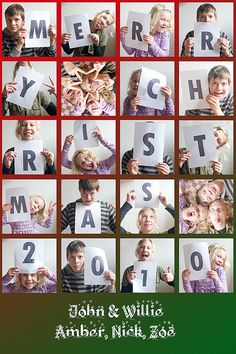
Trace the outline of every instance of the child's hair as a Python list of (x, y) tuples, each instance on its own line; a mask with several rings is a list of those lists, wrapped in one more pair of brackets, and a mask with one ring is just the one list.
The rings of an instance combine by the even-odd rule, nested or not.
[(113, 12), (109, 10), (103, 10), (99, 12), (98, 12), (93, 19), (95, 22), (104, 12), (107, 16), (108, 14), (112, 16), (113, 20), (113, 24), (115, 20), (115, 16)]
[(18, 71), (20, 67), (24, 67), (29, 66), (31, 70), (32, 68), (33, 67), (31, 62), (27, 62), (23, 61), (25, 62), (17, 62), (15, 65), (13, 73), (13, 82), (15, 78)]
[(226, 255), (223, 263), (223, 268), (226, 270), (229, 266), (228, 256), (228, 252), (227, 252), (226, 248), (221, 245), (217, 243), (213, 243), (208, 246), (208, 250), (210, 259), (211, 262), (215, 255), (215, 253), (219, 250), (220, 250), (224, 251)]
[(99, 92), (104, 100), (105, 100), (105, 102), (109, 104), (114, 106), (115, 105), (115, 101), (116, 97), (114, 92), (112, 90), (108, 90), (108, 89), (104, 87), (100, 92), (99, 90)]
[(70, 242), (67, 247), (66, 250), (66, 256), (68, 259), (69, 254), (76, 252), (84, 252), (84, 248), (87, 246), (81, 241), (79, 240), (75, 240), (71, 242)]
[(197, 12), (197, 20), (198, 20), (200, 16), (204, 13), (214, 12), (215, 17), (217, 18), (217, 13), (216, 9), (212, 4), (208, 3), (203, 3), (205, 4), (202, 4), (198, 7)]
[[(18, 119), (16, 128), (15, 133), (15, 135), (17, 139), (21, 140), (21, 137), (19, 133), (23, 120), (19, 120)], [(40, 126), (40, 122), (39, 120), (35, 120), (36, 127), (37, 131), (37, 134), (39, 134)]]
[[(47, 277), (43, 275), (37, 274), (37, 283), (35, 287), (32, 289), (37, 289), (41, 288), (46, 281), (47, 281)], [(23, 285), (22, 287), (21, 278), (21, 273), (15, 276), (15, 288), (19, 290), (20, 289), (24, 289)]]
[(44, 207), (35, 214), (32, 216), (35, 217), (40, 221), (42, 222), (43, 221), (47, 218), (48, 214), (46, 200), (40, 195), (31, 195), (29, 198), (30, 200), (34, 198), (40, 198), (44, 203)]
[[(153, 208), (147, 207), (145, 207), (141, 209), (138, 214), (137, 221), (137, 226), (140, 231), (140, 223), (143, 213), (147, 210), (151, 210), (153, 212), (156, 223), (157, 221), (157, 214), (155, 209)], [(156, 233), (154, 229), (153, 233)]]
[(138, 242), (135, 252), (136, 257), (137, 257), (139, 256), (139, 252), (142, 245), (145, 241), (149, 241), (151, 244), (153, 252), (154, 252), (155, 248), (155, 246), (152, 240), (152, 239), (147, 238), (143, 238)]
[(211, 80), (218, 79), (222, 80), (224, 79), (228, 80), (229, 85), (231, 83), (230, 72), (226, 66), (222, 65), (218, 65), (216, 66), (215, 66), (209, 71), (208, 76), (208, 82), (209, 84)]
[(5, 17), (12, 17), (19, 14), (24, 22), (25, 18), (24, 13), (24, 8), (19, 4), (13, 4), (8, 7), (7, 8), (5, 11)]
[(86, 155), (91, 158), (92, 158), (98, 165), (99, 161), (94, 153), (87, 149), (81, 149), (83, 150), (79, 150), (75, 151), (75, 152), (72, 159), (72, 173), (75, 174), (79, 174), (80, 172), (80, 168), (76, 162), (76, 158), (79, 154), (83, 154)]
[(79, 180), (79, 189), (80, 191), (89, 192), (93, 191), (95, 188), (98, 192), (99, 188), (99, 181), (94, 179), (92, 180)]
[(160, 17), (163, 12), (167, 12), (170, 13), (170, 21), (168, 30), (173, 30), (173, 16), (172, 12), (168, 9), (167, 9), (165, 5), (161, 4), (155, 4), (157, 5), (153, 6), (149, 13), (151, 14), (150, 30), (150, 34), (153, 31), (156, 25), (156, 24)]
[(131, 75), (128, 83), (128, 90), (127, 92), (128, 96), (132, 96), (131, 86), (132, 84), (134, 74), (135, 75), (141, 75), (142, 71), (142, 69), (137, 69), (139, 70), (135, 70)]
[[(217, 202), (224, 205), (226, 209), (226, 218), (227, 222), (231, 225), (233, 224), (233, 202), (229, 201), (227, 201), (220, 199), (216, 199), (216, 200), (212, 202), (209, 206), (210, 209), (211, 204)], [(211, 226), (212, 224), (210, 220), (209, 215), (208, 217), (208, 221)]]

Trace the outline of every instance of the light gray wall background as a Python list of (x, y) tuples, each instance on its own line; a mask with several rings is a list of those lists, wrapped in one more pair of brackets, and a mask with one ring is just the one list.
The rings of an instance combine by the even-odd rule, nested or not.
[[(122, 173), (122, 170), (121, 163), (123, 155), (126, 151), (131, 150), (134, 146), (134, 136), (135, 122), (139, 122), (142, 120), (121, 120), (120, 123), (120, 173)], [(174, 121), (170, 121), (166, 120), (165, 121), (161, 121), (165, 124), (165, 138), (164, 153), (171, 157), (171, 158), (174, 164)], [(143, 122), (147, 121), (148, 120), (143, 120)]]
[[(174, 239), (160, 239), (162, 238), (155, 239), (151, 238), (155, 246), (155, 250), (153, 259), (156, 260), (158, 265), (163, 267), (166, 272), (169, 266), (173, 274), (175, 274), (174, 265)], [(122, 281), (123, 274), (126, 268), (132, 265), (137, 259), (135, 255), (135, 251), (138, 243), (140, 239), (120, 239), (120, 250), (121, 248), (120, 257), (120, 285)], [(173, 293), (175, 289), (174, 287), (170, 286), (163, 281), (160, 281), (159, 292), (164, 292)]]
[[(159, 208), (155, 211), (157, 211), (158, 220), (157, 225), (157, 231), (160, 232), (166, 231), (174, 226), (174, 220), (168, 211), (166, 211), (163, 205), (159, 202)], [(122, 222), (122, 226), (128, 231), (132, 233), (137, 233), (139, 232), (136, 225), (138, 213), (140, 210), (140, 208), (135, 208), (133, 207), (127, 214)], [(167, 197), (167, 202), (174, 206), (174, 180), (168, 180), (159, 180), (159, 187), (162, 194)], [(120, 207), (124, 204), (126, 200), (127, 193), (135, 189), (135, 180), (120, 180)], [(144, 180), (148, 182), (148, 179)]]
[[(194, 22), (197, 22), (196, 17), (197, 10), (200, 5), (205, 2), (188, 2), (186, 3), (179, 3), (179, 53), (181, 53), (182, 44), (185, 37), (188, 32), (194, 29)], [(220, 25), (221, 31), (224, 31), (227, 35), (233, 47), (233, 2), (209, 2), (216, 8), (217, 14), (217, 21)]]
[[(73, 15), (80, 13), (87, 12), (89, 19), (93, 19), (97, 13), (106, 10), (111, 10), (115, 15), (115, 2), (89, 2), (85, 3), (81, 2), (68, 3), (64, 2), (66, 3), (62, 3), (62, 33), (66, 33), (64, 18), (64, 16)], [(115, 44), (116, 39), (115, 26), (116, 26), (115, 21), (112, 25), (108, 26), (106, 30), (108, 35), (108, 40), (104, 56), (116, 56), (116, 42)], [(62, 50), (62, 56), (69, 56)], [(115, 18), (116, 20), (116, 15)]]
[(123, 104), (124, 100), (127, 96), (128, 87), (128, 83), (133, 72), (144, 67), (148, 68), (149, 69), (154, 70), (164, 75), (166, 75), (166, 79), (167, 85), (168, 86), (172, 89), (172, 98), (174, 102), (174, 63), (165, 61), (166, 62), (152, 62), (136, 61), (122, 62), (121, 60), (120, 65), (120, 112), (122, 116), (123, 108)]
[(193, 239), (189, 238), (191, 239), (180, 239), (179, 242), (179, 292), (183, 294), (184, 291), (182, 283), (182, 272), (185, 268), (185, 265), (183, 251), (183, 245), (199, 242), (207, 242), (208, 246), (211, 244), (216, 243), (221, 245), (227, 250), (228, 254), (228, 260), (230, 264), (230, 266), (226, 271), (226, 277), (227, 281), (228, 289), (229, 292), (233, 292), (233, 276), (234, 268), (233, 261), (234, 263), (233, 252), (233, 239), (226, 239), (219, 238), (205, 239), (197, 238)]
[[(129, 11), (133, 11), (147, 14), (148, 13), (149, 13), (153, 6), (154, 6), (158, 3), (152, 2), (148, 2), (136, 3), (138, 2), (129, 3), (125, 2), (127, 3), (121, 3), (120, 6), (120, 27), (128, 25), (127, 24), (128, 15)], [(169, 56), (173, 56), (174, 54), (174, 31), (170, 31), (170, 49)], [(161, 2), (158, 4), (162, 4), (166, 5), (167, 9), (171, 11), (173, 15), (173, 20), (174, 18), (174, 3), (161, 3)], [(120, 55), (122, 56), (126, 56), (130, 57), (131, 56), (127, 54), (122, 47), (122, 45), (120, 45)]]
[[(233, 174), (233, 148), (234, 144), (233, 135), (233, 122), (231, 121), (208, 121), (204, 120), (206, 121), (180, 121), (179, 126), (179, 148), (182, 148), (186, 146), (184, 137), (183, 128), (184, 127), (189, 126), (193, 126), (206, 123), (212, 123), (212, 128), (219, 126), (226, 130), (228, 132), (229, 136), (229, 141), (228, 143), (229, 147), (228, 149), (224, 146), (217, 150), (220, 158), (220, 161), (223, 165), (223, 174)], [(224, 154), (226, 154), (228, 161), (224, 161)]]
[[(18, 188), (27, 187), (29, 191), (29, 196), (37, 194), (43, 196), (46, 201), (48, 207), (51, 200), (54, 204), (56, 201), (56, 180), (19, 180), (13, 179), (15, 180), (3, 180), (2, 185), (2, 204), (6, 204), (6, 189), (11, 188)], [(56, 233), (56, 210), (53, 215), (54, 215), (52, 227), (48, 228), (43, 227), (36, 224), (36, 228), (40, 234), (49, 234)], [(9, 225), (4, 225), (2, 232), (4, 234), (11, 234), (11, 229)]]
[[(115, 144), (116, 136), (116, 130), (115, 132), (116, 126), (115, 127), (116, 122), (113, 120), (98, 120), (97, 125), (102, 133), (103, 138), (104, 138), (110, 142)], [(65, 137), (72, 134), (73, 135), (74, 124), (74, 120), (62, 120), (62, 127), (61, 146), (63, 147), (65, 139)], [(99, 146), (97, 147), (88, 148), (88, 150), (91, 150), (98, 157), (99, 161), (103, 160), (107, 158), (112, 155), (111, 151), (106, 148), (99, 142)], [(75, 151), (74, 143), (73, 145), (72, 143), (71, 148), (69, 154), (69, 159), (71, 160)], [(61, 167), (62, 174), (71, 174), (70, 170), (62, 166)], [(111, 173), (114, 174), (116, 170), (115, 169), (115, 164), (112, 168)]]

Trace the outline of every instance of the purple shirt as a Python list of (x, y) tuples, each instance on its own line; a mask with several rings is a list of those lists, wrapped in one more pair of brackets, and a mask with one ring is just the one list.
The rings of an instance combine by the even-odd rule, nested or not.
[(133, 110), (131, 106), (131, 102), (132, 98), (129, 96), (127, 96), (124, 101), (123, 106), (123, 116), (173, 116), (174, 114), (174, 106), (173, 101), (171, 98), (167, 100), (165, 100), (165, 107), (163, 110), (159, 110), (147, 107), (141, 106), (137, 106), (137, 110)]
[(19, 289), (15, 287), (15, 283), (9, 283), (12, 279), (12, 277), (8, 277), (7, 273), (6, 275), (2, 277), (2, 292), (5, 293), (55, 293), (56, 291), (57, 286), (56, 281), (56, 276), (53, 274), (49, 275), (49, 277), (46, 282), (43, 283), (41, 287), (34, 287), (33, 289), (29, 290), (23, 287), (20, 287)]
[(2, 225), (10, 225), (12, 233), (13, 234), (36, 234), (40, 233), (36, 229), (36, 224), (40, 225), (40, 226), (48, 228), (52, 225), (53, 221), (53, 214), (49, 215), (48, 216), (46, 220), (42, 221), (38, 220), (38, 218), (34, 217), (31, 216), (31, 220), (29, 221), (28, 221), (8, 222), (6, 212), (3, 212), (2, 217)]

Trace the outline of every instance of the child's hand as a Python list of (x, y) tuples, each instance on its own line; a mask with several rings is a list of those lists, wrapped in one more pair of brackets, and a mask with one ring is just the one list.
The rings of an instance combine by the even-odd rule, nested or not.
[(74, 140), (74, 136), (73, 135), (69, 135), (67, 136), (66, 136), (65, 140), (65, 144), (70, 145), (72, 144)]
[(120, 30), (120, 36), (121, 38), (125, 36), (128, 32), (128, 27), (126, 26), (122, 26)]
[(211, 279), (216, 279), (218, 276), (216, 271), (212, 270), (211, 270), (207, 272), (207, 277)]
[(222, 51), (224, 55), (224, 56), (228, 57), (230, 56), (229, 47), (229, 40), (228, 40), (224, 38), (220, 37), (218, 40), (219, 44), (222, 49)]
[(127, 196), (126, 201), (130, 203), (132, 203), (136, 198), (136, 194), (134, 190), (131, 190), (131, 191), (127, 193)]
[(195, 40), (195, 38), (193, 37), (188, 37), (184, 42), (184, 56), (188, 57), (192, 55), (189, 54), (191, 54), (191, 50), (194, 44)]
[(165, 196), (163, 195), (161, 194), (163, 193), (159, 193), (158, 200), (159, 198), (159, 200), (165, 208), (168, 206), (167, 200)]
[(213, 170), (216, 175), (220, 175), (222, 173), (223, 167), (222, 163), (218, 161), (213, 161), (213, 159), (211, 162), (211, 166)]
[(191, 153), (190, 155), (189, 151), (185, 150), (183, 150), (179, 152), (179, 167), (182, 167), (185, 162), (188, 161), (189, 158), (191, 158)]
[(43, 266), (41, 268), (40, 266), (37, 270), (37, 274), (42, 276), (46, 276), (48, 279), (50, 275), (49, 269)]
[(11, 166), (14, 159), (17, 155), (17, 153), (13, 151), (9, 151), (5, 153), (3, 162), (4, 162), (5, 167), (9, 169)]
[(44, 83), (45, 86), (49, 88), (48, 91), (50, 95), (53, 94), (56, 96), (56, 87), (54, 82), (49, 75), (50, 84), (46, 84)]
[(82, 79), (79, 73), (79, 69), (74, 63), (70, 62), (63, 62), (64, 68), (66, 71), (70, 76), (74, 76), (74, 74), (78, 78), (80, 83), (82, 83)]
[(133, 280), (136, 278), (137, 274), (137, 272), (133, 271), (129, 272), (128, 271), (127, 278), (127, 279), (130, 284), (133, 284)]
[(24, 26), (18, 31), (18, 37), (17, 46), (16, 44), (17, 49), (21, 49), (25, 42), (25, 39), (27, 35), (27, 31)]
[(140, 97), (136, 97), (132, 99), (131, 102), (131, 106), (132, 110), (137, 110), (137, 106), (139, 106), (141, 101), (141, 98)]
[(189, 269), (185, 269), (182, 273), (182, 279), (184, 280), (188, 280), (189, 277), (191, 273), (191, 270)]
[(46, 161), (46, 162), (49, 166), (53, 166), (54, 162), (54, 154), (52, 152), (45, 150), (42, 152), (40, 153), (45, 157)]
[(114, 273), (110, 270), (106, 271), (104, 274), (104, 278), (107, 280), (111, 281), (111, 285), (115, 285), (116, 278), (115, 273)]
[(54, 25), (52, 24), (49, 25), (48, 34), (50, 38), (50, 43), (51, 45), (54, 44), (55, 40), (56, 42), (56, 29)]
[(11, 82), (7, 83), (4, 86), (2, 94), (3, 97), (7, 97), (9, 93), (12, 93), (16, 91), (17, 89), (17, 83)]
[[(106, 64), (106, 62), (95, 62), (93, 65), (94, 68), (97, 73), (98, 74)], [(94, 79), (96, 79), (97, 75), (96, 75)]]
[(166, 100), (169, 100), (170, 99), (172, 95), (172, 91), (170, 87), (166, 86), (164, 86), (160, 88), (160, 90), (164, 95)]
[(56, 208), (56, 203), (53, 203), (51, 200), (48, 208), (48, 214), (51, 215), (55, 212)]
[(168, 164), (164, 163), (160, 163), (156, 165), (157, 170), (160, 174), (167, 175), (170, 173), (170, 166), (169, 168)]
[(220, 107), (219, 101), (218, 97), (209, 94), (206, 98), (206, 100), (214, 114), (214, 115), (218, 115), (220, 116), (224, 115)]
[(93, 131), (93, 135), (98, 138), (101, 138), (102, 140), (102, 134), (98, 126), (96, 126), (96, 129), (94, 133)]
[(163, 281), (168, 282), (172, 282), (174, 280), (174, 276), (171, 271), (170, 267), (168, 267), (167, 270), (167, 272), (163, 272), (162, 275), (162, 277)]
[(61, 42), (62, 44), (66, 44), (72, 37), (72, 34), (70, 33), (65, 33), (63, 34), (62, 34), (61, 38)]
[(90, 93), (87, 93), (86, 96), (85, 96), (81, 99), (80, 100), (79, 102), (78, 100), (78, 106), (80, 106), (82, 110), (85, 110), (86, 109), (88, 97), (90, 96)]
[(94, 33), (92, 33), (91, 32), (90, 37), (94, 45), (98, 46), (99, 44), (99, 35)]
[(15, 276), (20, 273), (20, 269), (16, 267), (11, 267), (13, 268), (9, 268), (7, 274), (8, 277), (11, 278)]
[(127, 167), (129, 174), (133, 175), (137, 175), (138, 174), (139, 166), (138, 168), (139, 161), (136, 159), (130, 159), (127, 165)]
[(14, 205), (8, 204), (4, 204), (2, 207), (2, 211), (5, 212), (9, 211), (13, 206)]
[(147, 34), (143, 35), (143, 40), (150, 45), (152, 45), (154, 43), (154, 39), (153, 36), (149, 35), (150, 34)]

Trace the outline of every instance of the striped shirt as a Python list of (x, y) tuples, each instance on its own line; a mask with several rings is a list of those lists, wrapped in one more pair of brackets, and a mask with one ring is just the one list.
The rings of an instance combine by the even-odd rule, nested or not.
[[(225, 116), (233, 116), (234, 110), (234, 99), (231, 93), (230, 92), (227, 96), (220, 100), (219, 104), (222, 111)], [(185, 116), (214, 116), (214, 115), (213, 111), (209, 108), (210, 109), (200, 109), (186, 110), (185, 112)]]
[(17, 57), (22, 56), (55, 56), (56, 50), (56, 45), (54, 44), (52, 45), (48, 48), (25, 48), (25, 43), (20, 51), (16, 47), (18, 40), (18, 35), (14, 36), (11, 35), (7, 28), (5, 28), (2, 32), (2, 55), (5, 56)]
[[(129, 150), (130, 151), (125, 152), (122, 158), (122, 174), (129, 174), (128, 168), (127, 167), (128, 163), (133, 157), (133, 149)], [(156, 167), (154, 166), (139, 166), (139, 169), (138, 174), (159, 174), (159, 173)], [(168, 155), (164, 154), (163, 155), (163, 163), (165, 163), (169, 166), (170, 170), (170, 174), (173, 174), (173, 162), (171, 158)]]
[[(108, 228), (114, 233), (116, 232), (116, 212), (112, 205), (106, 202), (100, 201), (101, 207), (101, 233), (109, 233), (109, 229)], [(62, 210), (61, 219), (61, 231), (63, 231), (68, 226), (70, 226), (71, 232), (71, 234), (75, 234), (75, 223), (76, 203), (78, 202), (82, 203), (81, 199), (80, 199), (70, 203)]]
[(85, 285), (84, 282), (84, 271), (80, 272), (74, 272), (71, 268), (69, 264), (68, 264), (62, 269), (61, 274), (61, 288), (62, 292), (70, 292), (68, 293), (77, 292), (86, 293), (108, 292), (108, 286), (104, 285)]
[[(191, 32), (188, 32), (184, 40), (182, 45), (181, 56), (184, 56), (184, 49), (185, 51), (184, 43), (186, 39), (190, 37), (194, 37), (194, 31), (189, 31)], [(229, 40), (228, 36), (227, 35), (225, 32), (220, 32), (220, 37), (225, 39)], [(189, 56), (194, 57), (194, 47), (193, 45), (190, 51)], [(231, 42), (229, 41), (229, 52), (232, 56), (233, 55)], [(224, 53), (223, 52), (222, 47), (220, 47), (220, 57), (224, 57)]]

